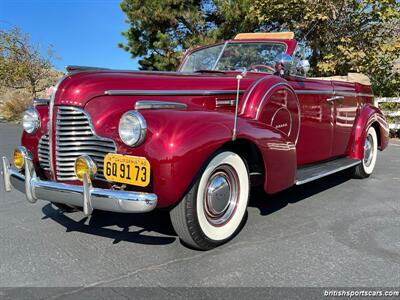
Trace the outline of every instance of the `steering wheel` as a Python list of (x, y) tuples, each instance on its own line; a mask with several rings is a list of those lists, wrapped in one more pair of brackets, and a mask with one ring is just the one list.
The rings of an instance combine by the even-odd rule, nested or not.
[(250, 66), (249, 71), (252, 71), (261, 72), (257, 69), (259, 68), (261, 68), (259, 67), (264, 68), (268, 70), (269, 71), (275, 72), (275, 69), (273, 67), (263, 64), (255, 64)]

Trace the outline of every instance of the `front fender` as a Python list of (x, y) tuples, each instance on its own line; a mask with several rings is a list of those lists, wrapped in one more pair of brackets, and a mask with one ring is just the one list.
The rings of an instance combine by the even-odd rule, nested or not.
[[(158, 207), (165, 207), (173, 205), (182, 198), (197, 174), (213, 153), (232, 140), (232, 132), (234, 119), (232, 113), (228, 112), (201, 110), (141, 110), (148, 127), (146, 141), (138, 147), (129, 147), (123, 144), (118, 135), (118, 121), (127, 108), (122, 105), (108, 110), (99, 110), (95, 100), (85, 106), (94, 121), (96, 133), (101, 136), (111, 138), (117, 143), (117, 153), (146, 157), (150, 163), (152, 171), (152, 191), (159, 196)], [(237, 138), (249, 140), (256, 144), (263, 156), (268, 173), (266, 182), (267, 190), (271, 192), (282, 189), (293, 184), (296, 160), (294, 147), (276, 130), (256, 121), (239, 117), (238, 122)], [(289, 171), (285, 173), (286, 168), (282, 165), (288, 166)]]
[(376, 123), (379, 127), (379, 132), (376, 132), (380, 138), (379, 143), (379, 149), (383, 150), (387, 147), (389, 140), (389, 128), (385, 118), (381, 111), (376, 107), (370, 104), (365, 104), (362, 108), (353, 128), (352, 137), (353, 142), (349, 150), (349, 157), (356, 159), (363, 159), (364, 153), (364, 142), (366, 137), (366, 133), (368, 129), (372, 124)]
[[(118, 123), (123, 113), (132, 108), (126, 106), (124, 102), (117, 106), (104, 101), (90, 101), (85, 108), (92, 118), (96, 133), (101, 136), (113, 139), (117, 146), (117, 153), (136, 156), (146, 157), (151, 164), (152, 177), (150, 189), (159, 196), (158, 207), (164, 207), (169, 206), (181, 199), (195, 176), (202, 165), (221, 145), (230, 140), (232, 132), (233, 121), (232, 116), (218, 112), (177, 110), (140, 110), (147, 123), (147, 134), (144, 143), (137, 147), (130, 147), (124, 144), (119, 137), (118, 130)], [(232, 124), (227, 123), (228, 117)]]

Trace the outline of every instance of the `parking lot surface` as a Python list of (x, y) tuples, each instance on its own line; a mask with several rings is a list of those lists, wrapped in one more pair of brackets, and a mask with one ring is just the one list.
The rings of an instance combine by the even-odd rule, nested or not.
[[(96, 211), (88, 219), (80, 212), (64, 214), (47, 202), (39, 201), (34, 205), (27, 203), (24, 195), (17, 191), (6, 193), (1, 180), (0, 195), (0, 287), (35, 286), (68, 287), (121, 286), (166, 287), (273, 286), (331, 286), (392, 287), (399, 286), (400, 278), (400, 143), (392, 140), (388, 149), (378, 154), (378, 160), (375, 172), (370, 178), (363, 180), (352, 179), (344, 172), (273, 195), (266, 195), (259, 188), (252, 192), (247, 222), (240, 234), (228, 244), (208, 252), (195, 251), (183, 246), (175, 234), (166, 212), (158, 211), (142, 215), (128, 215)], [(0, 123), (0, 155), (11, 157), (13, 149), (20, 143), (21, 126), (5, 123)]]

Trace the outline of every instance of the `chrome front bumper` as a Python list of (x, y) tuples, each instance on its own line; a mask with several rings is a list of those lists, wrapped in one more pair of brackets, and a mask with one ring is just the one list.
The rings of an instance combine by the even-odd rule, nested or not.
[(82, 207), (85, 215), (90, 215), (94, 209), (125, 213), (142, 213), (151, 211), (157, 206), (157, 194), (94, 188), (88, 180), (84, 180), (83, 185), (73, 185), (55, 182), (40, 180), (36, 175), (32, 162), (29, 158), (25, 157), (24, 161), (25, 169), (25, 174), (21, 174), (18, 170), (12, 167), (6, 157), (2, 157), (3, 177), (5, 191), (11, 191), (11, 186), (20, 191), (26, 194), (27, 199), (30, 203), (34, 203), (38, 200), (46, 200), (52, 202), (75, 206)]

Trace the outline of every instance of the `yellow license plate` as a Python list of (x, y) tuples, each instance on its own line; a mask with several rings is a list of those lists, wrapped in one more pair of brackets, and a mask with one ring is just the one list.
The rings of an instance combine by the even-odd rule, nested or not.
[(104, 161), (104, 168), (103, 172), (106, 179), (111, 181), (144, 187), (148, 185), (150, 181), (150, 164), (146, 158), (142, 157), (129, 156), (117, 154), (112, 154), (110, 153), (105, 156)]

